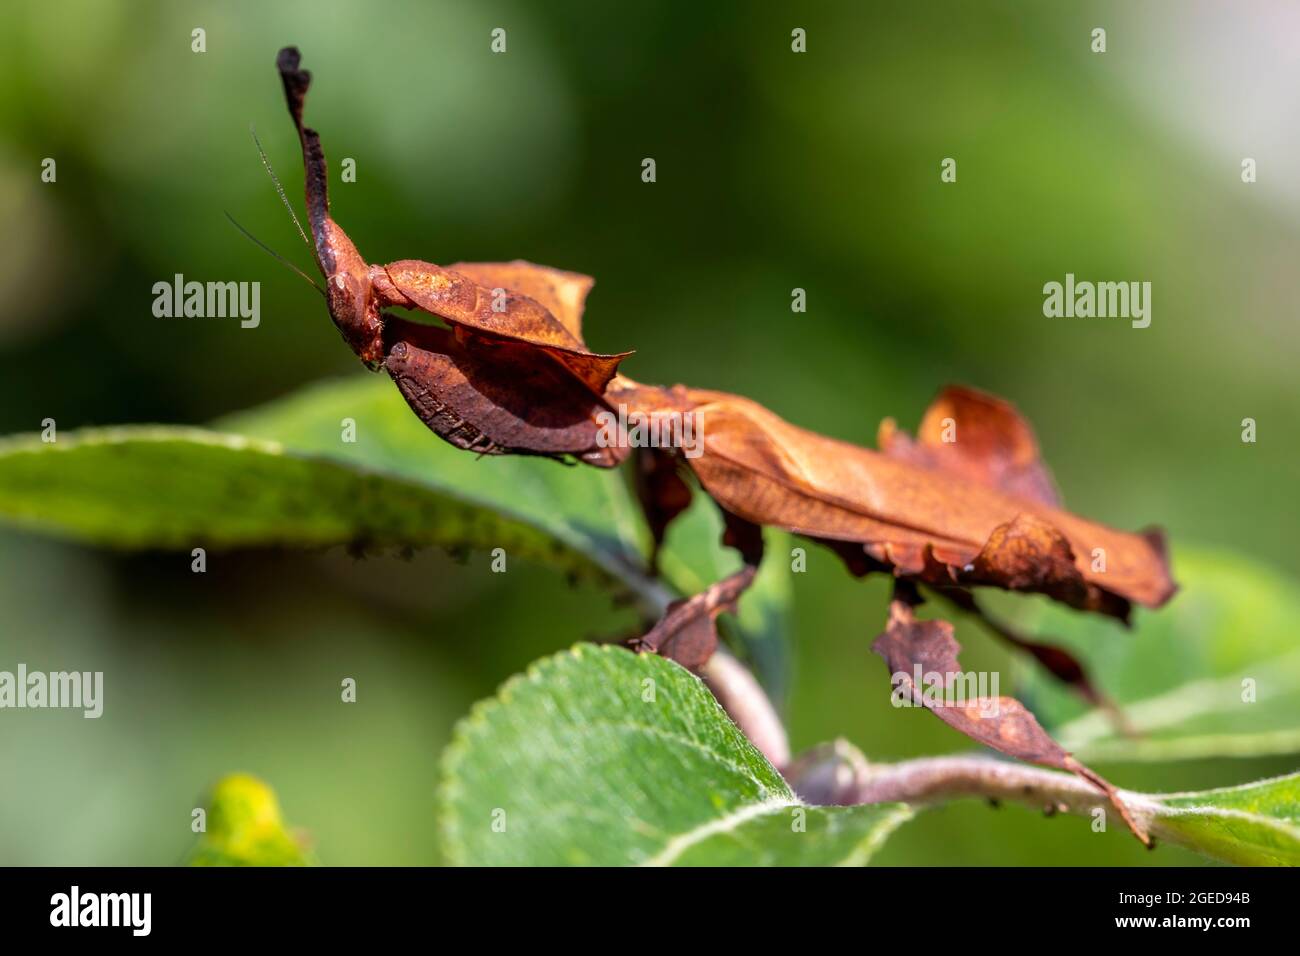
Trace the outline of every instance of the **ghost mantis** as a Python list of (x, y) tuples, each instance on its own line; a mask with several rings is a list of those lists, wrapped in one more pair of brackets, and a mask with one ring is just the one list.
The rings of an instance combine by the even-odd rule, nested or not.
[[(626, 444), (601, 439), (608, 415), (692, 414), (702, 425), (702, 453), (689, 457), (672, 448), (636, 449), (636, 482), (657, 546), (669, 524), (691, 500), (686, 470), (723, 511), (727, 543), (745, 560), (740, 571), (669, 608), (661, 620), (630, 644), (635, 650), (661, 653), (698, 671), (717, 648), (716, 617), (739, 601), (763, 557), (762, 526), (781, 528), (832, 548), (852, 574), (889, 573), (896, 581), (889, 621), (874, 646), (895, 673), (958, 670), (951, 624), (914, 617), (923, 591), (978, 615), (975, 586), (1039, 593), (1082, 610), (1127, 620), (1132, 604), (1160, 607), (1175, 591), (1159, 533), (1118, 531), (1064, 511), (1029, 424), (1007, 402), (969, 388), (949, 387), (931, 404), (914, 439), (885, 419), (874, 451), (792, 426), (753, 400), (717, 391), (638, 384), (619, 371), (630, 352), (600, 354), (586, 348), (580, 324), (591, 278), (522, 261), (439, 265), (410, 258), (382, 265), (368, 263), (330, 213), (327, 167), (319, 136), (302, 121), (311, 78), (293, 47), (281, 50), (276, 62), (302, 149), (311, 240), (329, 312), (343, 339), (367, 367), (388, 373), (415, 414), (437, 435), (459, 448), (484, 455), (531, 454), (611, 469), (631, 454)], [(962, 709), (927, 705), (918, 687), (903, 689), (951, 726), (1007, 755), (1073, 772), (1104, 793), (1140, 840), (1149, 840), (1110, 784), (1061, 749), (1023, 706), (1011, 698), (977, 701)], [(1073, 656), (989, 622), (992, 628), (1094, 703), (1105, 703)], [(386, 309), (426, 312), (444, 325), (410, 321)]]

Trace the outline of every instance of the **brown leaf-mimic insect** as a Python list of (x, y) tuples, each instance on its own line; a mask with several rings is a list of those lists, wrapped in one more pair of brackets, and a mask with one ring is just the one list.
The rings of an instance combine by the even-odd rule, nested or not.
[[(618, 373), (625, 354), (603, 355), (586, 349), (580, 323), (591, 278), (525, 262), (434, 264), (416, 260), (369, 265), (330, 215), (325, 159), (317, 133), (302, 123), (310, 77), (295, 48), (285, 48), (276, 61), (304, 154), (307, 208), (317, 262), (325, 279), (329, 312), (344, 339), (367, 367), (386, 370), (421, 421), (455, 447), (482, 453), (568, 456), (597, 467), (614, 467), (628, 455), (627, 447), (602, 440), (602, 415), (621, 405), (632, 415), (696, 414), (704, 437), (700, 455), (680, 456), (671, 448), (638, 449), (638, 488), (657, 541), (690, 498), (680, 470), (688, 468), (726, 517), (726, 542), (743, 554), (742, 571), (673, 606), (633, 647), (663, 653), (694, 669), (706, 662), (717, 644), (716, 616), (733, 606), (753, 578), (763, 553), (761, 525), (777, 526), (831, 547), (854, 575), (888, 572), (898, 581), (889, 624), (874, 646), (895, 672), (910, 672), (916, 662), (955, 672), (957, 647), (945, 622), (917, 622), (911, 614), (921, 588), (979, 614), (971, 588), (982, 586), (1040, 593), (1074, 607), (1127, 620), (1132, 603), (1157, 608), (1175, 592), (1159, 533), (1123, 533), (1063, 510), (1030, 426), (1008, 403), (968, 388), (948, 388), (932, 403), (914, 440), (885, 420), (873, 451), (790, 425), (754, 401), (721, 392), (642, 385)], [(1147, 841), (1108, 783), (1060, 749), (1020, 703), (1006, 698), (935, 714), (973, 739), (1014, 757), (1073, 771), (1106, 792), (1136, 834)], [(1028, 641), (990, 621), (992, 628), (1095, 703), (1105, 702), (1075, 659), (1060, 648)], [(417, 309), (442, 319), (446, 327), (413, 322), (384, 311), (389, 308)]]

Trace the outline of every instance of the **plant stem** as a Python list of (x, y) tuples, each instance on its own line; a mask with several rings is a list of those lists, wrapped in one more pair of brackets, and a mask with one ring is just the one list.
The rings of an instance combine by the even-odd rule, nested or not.
[[(926, 803), (966, 797), (1013, 801), (1052, 813), (1059, 812), (1091, 817), (1099, 807), (1117, 824), (1123, 822), (1105, 794), (1085, 781), (1070, 774), (980, 757), (953, 756), (920, 759), (887, 765), (869, 765), (845, 796), (844, 804), (857, 804), (891, 802)], [(1149, 825), (1156, 807), (1143, 795), (1119, 790), (1120, 799), (1140, 824)]]

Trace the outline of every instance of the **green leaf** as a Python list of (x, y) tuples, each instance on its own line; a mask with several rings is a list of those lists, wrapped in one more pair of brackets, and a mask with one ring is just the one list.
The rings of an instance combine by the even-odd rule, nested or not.
[[(668, 589), (643, 575), (650, 542), (638, 505), (621, 473), (521, 457), (478, 458), (432, 437), (388, 382), (369, 376), (315, 387), (264, 408), (222, 420), (217, 426), (246, 436), (273, 438), (299, 451), (323, 455), (414, 480), (466, 498), (498, 515), (511, 515), (553, 537), (561, 549), (539, 557), (572, 572), (581, 569), (563, 559), (568, 551), (592, 558), (604, 571), (629, 587), (658, 613), (674, 593), (690, 596), (738, 569), (740, 556), (721, 545), (722, 523), (717, 507), (698, 490), (689, 509), (671, 527), (660, 558)], [(782, 696), (788, 667), (787, 612), (791, 598), (785, 534), (768, 531), (768, 555), (753, 586), (739, 602), (736, 636), (743, 651), (774, 698)], [(357, 421), (356, 442), (339, 442), (341, 419)], [(465, 542), (477, 546), (499, 546), (491, 543)]]
[(0, 514), (16, 525), (118, 548), (187, 549), (193, 546), (229, 547), (283, 545), (309, 547), (345, 543), (413, 545), (492, 542), (537, 555), (550, 555), (555, 542), (526, 523), (492, 513), (449, 494), (440, 494), (406, 481), (323, 460), (300, 457), (277, 444), (195, 429), (154, 426), (127, 427), (92, 429), (61, 436), (55, 445), (21, 438), (0, 442)]
[[(642, 594), (655, 588), (641, 573), (648, 547), (648, 534), (620, 473), (522, 456), (479, 456), (454, 448), (435, 436), (415, 417), (387, 377), (368, 375), (311, 386), (286, 399), (218, 421), (215, 428), (245, 436), (275, 441), (298, 454), (315, 456), (410, 482), (478, 512), (480, 523), (474, 535), (451, 542), (476, 547), (511, 547), (496, 538), (501, 530), (526, 528), (551, 540), (548, 548), (525, 555), (581, 575), (595, 569), (633, 586)], [(341, 439), (345, 418), (355, 423), (355, 441), (346, 442)]]
[(1240, 786), (1200, 792), (1158, 795), (1150, 798), (1157, 806), (1152, 810), (1153, 830), (1157, 836), (1226, 862), (1248, 865), (1300, 865), (1300, 773)]
[(278, 801), (270, 786), (248, 774), (231, 774), (215, 784), (208, 801), (206, 827), (186, 860), (189, 866), (313, 866), (315, 862), (305, 848), (303, 839), (289, 832), (284, 825)]
[[(505, 549), (512, 555), (549, 564), (577, 577), (613, 580), (633, 588), (649, 606), (663, 605), (668, 592), (640, 572), (642, 528), (619, 475), (536, 459), (476, 457), (446, 445), (426, 430), (387, 381), (370, 376), (311, 388), (293, 397), (221, 422), (222, 431), (166, 426), (126, 426), (61, 434), (53, 444), (25, 435), (0, 441), (0, 517), (17, 526), (118, 548), (160, 548), (355, 545), (389, 547), (434, 545)], [(356, 422), (356, 442), (342, 441), (345, 417)]]
[(1072, 649), (1090, 670), (1095, 683), (1118, 703), (1136, 735), (1121, 735), (1108, 715), (1092, 710), (1036, 669), (1026, 667), (1025, 684), (1018, 692), (1060, 742), (1086, 762), (1175, 760), (1222, 756), (1251, 756), (1300, 752), (1300, 652), (1293, 639), (1300, 616), (1300, 588), (1274, 570), (1242, 557), (1184, 547), (1174, 555), (1173, 568), (1181, 589), (1168, 606), (1156, 612), (1136, 610), (1132, 632), (1103, 619), (1039, 603), (1025, 629)]
[[(369, 375), (311, 386), (296, 395), (217, 422), (214, 430), (169, 426), (125, 426), (61, 434), (53, 444), (25, 435), (0, 441), (0, 521), (110, 547), (168, 549), (349, 545), (399, 548), (431, 546), (505, 549), (511, 556), (552, 566), (576, 578), (603, 581), (631, 591), (650, 616), (656, 616), (677, 593), (688, 594), (723, 576), (731, 554), (719, 544), (721, 527), (711, 502), (697, 500), (684, 532), (665, 548), (668, 584), (646, 576), (648, 533), (623, 474), (528, 457), (480, 457), (454, 448), (429, 433), (386, 378)], [(776, 553), (740, 606), (740, 640), (771, 685), (779, 685), (784, 673), (783, 636), (788, 572)], [(345, 424), (352, 428), (354, 440), (344, 441)]]
[(670, 661), (609, 646), (581, 645), (545, 659), (505, 684), (495, 698), (479, 703), (458, 728), (443, 758), (440, 815), (446, 858), (454, 863), (480, 865), (789, 865), (864, 864), (895, 827), (912, 815), (901, 803), (851, 808), (804, 807), (775, 769), (752, 747), (697, 678)]

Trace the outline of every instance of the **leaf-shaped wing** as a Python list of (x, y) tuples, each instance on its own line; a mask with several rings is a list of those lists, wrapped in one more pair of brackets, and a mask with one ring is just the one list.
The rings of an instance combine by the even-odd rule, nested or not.
[(572, 332), (541, 303), (508, 287), (486, 288), (461, 272), (416, 260), (401, 260), (374, 271), (375, 288), (385, 304), (423, 310), (467, 331), (513, 341), (529, 346), (549, 356), (598, 396), (603, 394), (619, 364), (629, 353), (607, 355), (590, 352), (579, 337)]
[(1010, 403), (989, 394), (963, 386), (951, 386), (943, 390), (926, 410), (915, 440), (896, 428), (893, 418), (882, 421), (877, 442), (881, 451), (900, 460), (945, 471), (1051, 507), (1061, 506), (1050, 471), (1040, 457), (1039, 446), (1031, 426)]
[(508, 262), (471, 263), (461, 262), (451, 264), (448, 269), (466, 275), (481, 287), (489, 289), (503, 288), (532, 299), (548, 310), (572, 336), (579, 345), (583, 345), (582, 320), (586, 297), (594, 283), (594, 278), (585, 275), (534, 264), (521, 259)]

